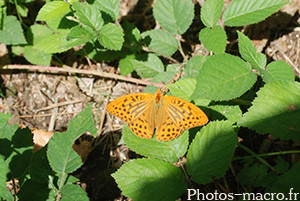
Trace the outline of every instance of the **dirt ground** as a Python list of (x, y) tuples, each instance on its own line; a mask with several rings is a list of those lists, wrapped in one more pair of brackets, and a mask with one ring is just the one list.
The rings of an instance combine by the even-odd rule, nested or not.
[[(114, 98), (131, 93), (142, 92), (145, 86), (109, 78), (81, 75), (70, 75), (66, 73), (46, 73), (23, 71), (0, 70), (1, 75), (0, 82), (5, 98), (0, 98), (0, 112), (5, 113), (9, 110), (14, 116), (10, 123), (16, 124), (38, 130), (57, 131), (65, 131), (68, 127), (68, 122), (90, 102), (94, 102), (94, 111), (99, 136), (96, 141), (90, 137), (77, 141), (77, 145), (82, 145), (90, 154), (85, 153), (86, 161), (83, 166), (73, 174), (81, 180), (81, 185), (88, 193), (91, 200), (129, 200), (120, 194), (120, 191), (110, 175), (127, 160), (138, 157), (124, 145), (116, 146), (122, 130), (123, 122), (117, 119), (112, 120), (105, 109), (107, 104)], [(259, 52), (266, 54), (269, 61), (282, 60), (288, 63), (293, 68), (295, 75), (300, 76), (300, 28), (299, 24), (300, 0), (293, 0), (291, 4), (287, 5), (261, 23), (244, 27), (232, 28), (226, 28), (229, 43), (226, 51), (237, 55), (236, 29), (243, 31), (254, 43)], [(152, 14), (153, 1), (123, 0), (121, 4), (121, 18), (126, 18), (142, 31), (156, 27)], [(67, 65), (79, 69), (92, 69), (114, 74), (118, 74), (117, 63), (97, 63), (90, 66), (86, 60), (75, 56), (71, 52), (62, 56)], [(190, 29), (184, 34), (189, 55), (196, 55), (203, 47), (198, 40), (198, 33), (203, 26), (199, 20), (199, 9), (204, 1), (198, 0), (195, 13), (198, 13)], [(7, 46), (0, 43), (0, 64), (28, 64), (21, 58), (11, 57)], [(238, 186), (231, 175), (226, 175), (227, 179), (233, 182), (232, 186)], [(254, 146), (262, 147), (262, 141), (256, 139), (258, 143)], [(111, 137), (112, 132), (117, 133), (115, 138)], [(287, 143), (279, 146), (291, 146)], [(209, 190), (212, 184), (205, 187)], [(230, 1), (226, 1), (225, 5), (229, 5)], [(201, 52), (208, 55), (207, 51)]]

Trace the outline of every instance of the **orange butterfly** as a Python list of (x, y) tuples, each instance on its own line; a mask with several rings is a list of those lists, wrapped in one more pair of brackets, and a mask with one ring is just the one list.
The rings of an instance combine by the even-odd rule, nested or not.
[(155, 95), (148, 93), (141, 93), (131, 94), (120, 97), (108, 104), (107, 109), (108, 112), (120, 118), (127, 123), (132, 132), (139, 137), (149, 139), (153, 137), (155, 127), (156, 129), (156, 139), (160, 141), (168, 141), (176, 138), (183, 133), (184, 130), (199, 126), (205, 125), (208, 121), (206, 114), (199, 108), (193, 104), (185, 100), (173, 96), (163, 95), (160, 89), (157, 89)]

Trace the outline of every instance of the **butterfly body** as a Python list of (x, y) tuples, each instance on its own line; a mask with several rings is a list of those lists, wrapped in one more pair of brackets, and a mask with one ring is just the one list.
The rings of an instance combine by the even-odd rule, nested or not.
[(156, 129), (156, 138), (161, 141), (166, 141), (175, 139), (185, 130), (193, 127), (205, 125), (208, 121), (208, 118), (202, 110), (190, 102), (184, 100), (173, 96), (163, 95), (159, 88), (154, 95), (149, 93), (143, 93), (131, 94), (120, 97), (108, 104), (107, 109), (110, 113), (120, 118), (124, 121), (127, 122), (129, 127), (136, 136), (148, 139), (152, 138), (154, 133), (154, 129)]

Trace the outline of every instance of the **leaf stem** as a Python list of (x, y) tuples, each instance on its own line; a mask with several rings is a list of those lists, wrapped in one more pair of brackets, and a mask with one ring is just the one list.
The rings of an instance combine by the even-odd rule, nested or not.
[[(270, 165), (267, 161), (260, 157), (262, 156), (258, 155), (248, 148), (240, 143), (238, 143), (238, 146), (246, 151), (250, 154), (251, 154), (250, 158), (253, 157), (260, 161), (262, 163), (268, 166), (272, 171), (276, 172), (274, 168), (272, 168), (274, 167)], [(234, 159), (232, 160), (236, 160), (238, 159)], [(246, 157), (241, 157), (244, 158)]]
[[(258, 154), (256, 155), (260, 157), (271, 156), (277, 155), (290, 154), (299, 154), (300, 152), (300, 150), (293, 150), (289, 151), (282, 151), (278, 152), (266, 153), (262, 154)], [(233, 158), (233, 160), (231, 161), (246, 159), (256, 157), (252, 155), (250, 156), (237, 157)]]

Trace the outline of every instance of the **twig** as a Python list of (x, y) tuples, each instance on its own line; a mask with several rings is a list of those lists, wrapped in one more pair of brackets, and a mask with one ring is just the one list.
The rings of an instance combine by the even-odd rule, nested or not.
[(49, 106), (36, 110), (36, 113), (40, 111), (53, 109), (54, 108), (66, 105), (78, 103), (83, 101), (78, 99), (76, 100), (70, 101), (60, 102), (62, 103), (53, 104)]
[(147, 81), (142, 80), (133, 78), (130, 78), (123, 76), (109, 73), (101, 72), (94, 70), (89, 70), (77, 69), (69, 67), (65, 68), (55, 67), (35, 66), (31, 65), (6, 65), (2, 68), (5, 69), (15, 69), (24, 70), (37, 71), (53, 73), (62, 72), (71, 73), (75, 73), (98, 76), (106, 78), (116, 79), (130, 82), (143, 85), (150, 85), (158, 87), (162, 87), (165, 86), (161, 83), (154, 83)]
[(278, 50), (289, 63), (295, 71), (299, 74), (300, 74), (300, 71), (297, 67), (290, 59), (284, 52), (278, 44), (277, 46)]

